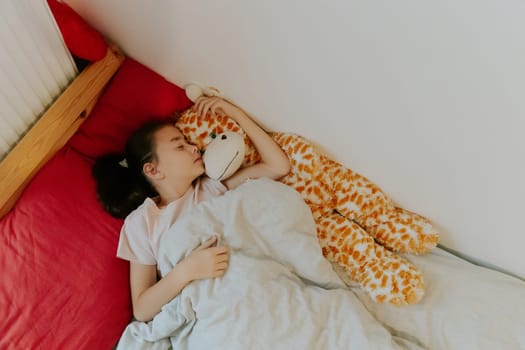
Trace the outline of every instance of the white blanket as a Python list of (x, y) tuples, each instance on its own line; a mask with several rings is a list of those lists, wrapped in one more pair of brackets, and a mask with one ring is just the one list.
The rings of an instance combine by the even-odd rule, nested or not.
[(498, 272), (473, 265), (439, 249), (421, 257), (407, 256), (424, 273), (427, 292), (420, 304), (404, 307), (375, 304), (359, 287), (345, 289), (326, 261), (322, 258), (309, 209), (292, 189), (275, 182), (264, 179), (251, 181), (221, 197), (200, 204), (189, 214), (178, 221), (162, 242), (162, 259), (160, 263), (163, 274), (201, 243), (216, 232), (222, 234), (222, 243), (231, 247), (231, 258), (229, 270), (224, 277), (193, 282), (149, 323), (134, 322), (128, 326), (119, 344), (119, 349), (210, 349), (446, 349), (525, 349), (525, 282)]
[(525, 350), (525, 282), (505, 274), (486, 268), (474, 265), (441, 249), (434, 249), (430, 254), (419, 256), (405, 256), (423, 271), (427, 291), (421, 302), (413, 306), (401, 308), (376, 304), (359, 288), (355, 288), (355, 292), (371, 314), (394, 334), (410, 334), (429, 349), (516, 350)]
[(419, 348), (407, 340), (395, 337), (369, 314), (355, 296), (336, 275), (331, 266), (322, 256), (316, 235), (316, 228), (308, 207), (294, 190), (282, 184), (266, 179), (250, 181), (220, 197), (201, 203), (178, 220), (162, 240), (159, 264), (161, 275), (167, 274), (173, 266), (214, 233), (221, 233), (221, 243), (230, 247), (230, 264), (225, 277), (192, 282), (149, 323), (133, 322), (126, 330), (119, 344), (120, 349), (167, 349), (171, 346), (175, 349), (373, 349)]

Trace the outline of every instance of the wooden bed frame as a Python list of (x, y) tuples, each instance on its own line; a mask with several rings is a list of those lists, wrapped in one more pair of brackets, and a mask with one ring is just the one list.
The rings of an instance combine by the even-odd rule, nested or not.
[(28, 183), (38, 171), (71, 137), (90, 113), (102, 91), (120, 66), (124, 59), (123, 53), (115, 47), (110, 47), (104, 59), (91, 64), (82, 71), (3, 160), (0, 164), (0, 218), (4, 216), (14, 205)]

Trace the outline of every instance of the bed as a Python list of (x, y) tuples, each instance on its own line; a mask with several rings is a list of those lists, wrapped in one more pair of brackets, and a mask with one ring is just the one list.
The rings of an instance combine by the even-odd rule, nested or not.
[[(2, 313), (0, 349), (107, 349), (115, 346), (131, 320), (131, 309), (127, 263), (115, 257), (119, 231), (122, 221), (112, 218), (103, 211), (97, 200), (91, 175), (91, 167), (95, 158), (106, 153), (121, 150), (128, 135), (139, 125), (153, 117), (171, 119), (174, 114), (192, 106), (183, 89), (169, 82), (145, 66), (111, 47), (104, 58), (88, 66), (0, 164), (0, 241), (2, 281), (0, 288), (0, 309)], [(361, 329), (362, 344), (367, 344), (366, 329), (377, 329), (392, 339), (384, 348), (437, 349), (525, 349), (525, 282), (517, 278), (473, 264), (437, 248), (427, 256), (406, 256), (423, 270), (428, 292), (419, 304), (401, 308), (374, 303), (349, 280), (345, 296), (351, 301), (340, 314), (347, 314), (351, 329)], [(330, 328), (342, 327), (340, 320), (331, 320)], [(363, 315), (370, 323), (359, 323), (362, 318), (349, 315)]]

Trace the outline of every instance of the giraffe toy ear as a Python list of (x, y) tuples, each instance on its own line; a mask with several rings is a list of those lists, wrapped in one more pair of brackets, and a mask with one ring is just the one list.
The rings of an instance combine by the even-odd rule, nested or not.
[(185, 89), (186, 95), (191, 101), (195, 103), (198, 98), (202, 96), (222, 96), (220, 90), (214, 87), (202, 87), (197, 84), (191, 84), (185, 85)]
[(186, 86), (185, 87), (185, 91), (186, 95), (191, 101), (195, 103), (198, 98), (203, 95), (203, 92), (201, 87), (195, 84), (190, 84)]

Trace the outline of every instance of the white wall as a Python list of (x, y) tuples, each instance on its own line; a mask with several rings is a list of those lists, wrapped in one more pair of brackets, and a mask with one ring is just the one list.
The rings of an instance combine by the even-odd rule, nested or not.
[(232, 0), (208, 1), (68, 0), (78, 11), (101, 31), (114, 40), (130, 55), (180, 85), (194, 81), (219, 87), (225, 94), (247, 109), (269, 129), (298, 132), (319, 144), (333, 157), (377, 183), (402, 206), (427, 216), (441, 228), (443, 245), (480, 260), (525, 277), (525, 264), (522, 252), (525, 245), (524, 213), (525, 185), (525, 141), (521, 135), (525, 129), (525, 5), (522, 0), (358, 1), (254, 1)]

